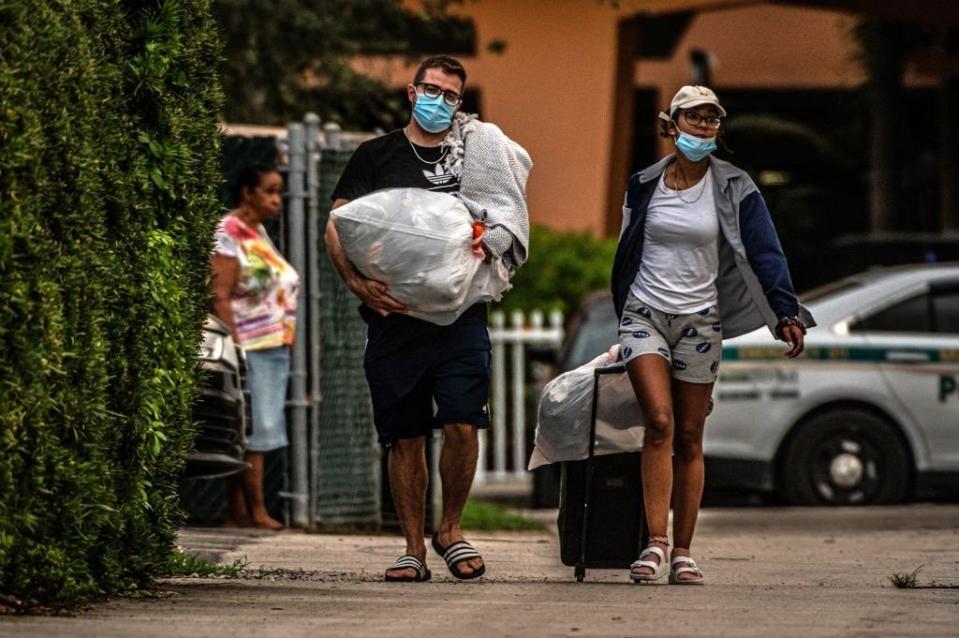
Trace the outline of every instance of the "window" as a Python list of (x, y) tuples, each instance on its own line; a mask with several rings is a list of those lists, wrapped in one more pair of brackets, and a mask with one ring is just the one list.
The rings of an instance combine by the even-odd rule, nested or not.
[(932, 299), (934, 323), (934, 332), (945, 333), (959, 334), (959, 289), (950, 289), (948, 290), (940, 290), (934, 291)]
[(919, 333), (932, 331), (930, 323), (930, 296), (924, 293), (893, 305), (859, 321), (851, 326), (850, 330), (854, 332), (862, 331)]
[(907, 333), (944, 333), (959, 334), (959, 287), (949, 286), (934, 286), (930, 292), (915, 296), (889, 307), (861, 320), (849, 328), (853, 331), (896, 332)]

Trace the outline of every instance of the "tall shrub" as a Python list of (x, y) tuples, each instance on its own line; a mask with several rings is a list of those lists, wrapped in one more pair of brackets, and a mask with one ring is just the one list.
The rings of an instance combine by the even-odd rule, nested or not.
[(194, 435), (189, 415), (199, 379), (195, 353), (208, 300), (208, 254), (218, 213), (217, 123), (220, 95), (215, 71), (220, 48), (207, 1), (0, 0), (0, 565), (0, 592), (39, 602), (72, 602), (147, 582), (168, 561), (178, 519), (175, 482)]
[(588, 232), (569, 232), (555, 231), (535, 224), (531, 229), (529, 259), (517, 272), (512, 281), (513, 287), (504, 297), (499, 307), (507, 313), (515, 309), (526, 311), (537, 308), (545, 311), (555, 309), (563, 311), (567, 316), (575, 310), (584, 295), (599, 290), (609, 290), (612, 265), (617, 242), (617, 238), (598, 238)]

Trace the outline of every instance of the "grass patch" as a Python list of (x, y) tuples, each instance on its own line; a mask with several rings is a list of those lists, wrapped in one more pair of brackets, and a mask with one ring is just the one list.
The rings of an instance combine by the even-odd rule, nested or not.
[(916, 588), (918, 583), (917, 576), (924, 565), (921, 565), (910, 573), (900, 572), (888, 576), (889, 581), (897, 588)]
[(542, 531), (546, 529), (541, 522), (525, 517), (513, 510), (498, 504), (480, 500), (469, 500), (464, 509), (461, 522), (462, 529), (478, 531)]
[(243, 576), (246, 568), (249, 564), (247, 560), (237, 559), (228, 565), (218, 565), (178, 549), (171, 559), (169, 572), (163, 576), (170, 577), (203, 577), (216, 576), (230, 578), (239, 578)]

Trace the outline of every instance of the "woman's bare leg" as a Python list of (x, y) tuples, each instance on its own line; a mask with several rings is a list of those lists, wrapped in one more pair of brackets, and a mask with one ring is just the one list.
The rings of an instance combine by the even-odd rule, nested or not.
[(264, 473), (264, 454), (259, 452), (247, 452), (246, 459), (250, 464), (250, 468), (242, 474), (243, 483), (247, 501), (247, 509), (251, 525), (255, 527), (276, 530), (284, 528), (283, 524), (271, 517), (265, 507), (263, 483)]
[[(644, 415), (645, 430), (642, 457), (642, 477), (646, 518), (651, 537), (666, 538), (673, 477), (672, 456), (674, 424), (671, 388), (671, 368), (669, 362), (656, 353), (636, 357), (627, 364), (627, 372)], [(662, 542), (651, 542), (650, 546), (657, 546), (666, 553), (669, 544)], [(652, 568), (638, 567), (636, 573), (653, 574)], [(647, 560), (659, 561), (657, 556), (646, 556)]]
[(246, 503), (246, 496), (244, 491), (242, 478), (238, 475), (232, 475), (226, 479), (228, 511), (229, 511), (229, 520), (225, 523), (224, 527), (248, 527), (250, 524)]
[[(675, 423), (675, 434), (673, 440), (673, 515), (674, 547), (673, 556), (688, 556), (698, 517), (704, 482), (704, 464), (702, 443), (705, 419), (713, 384), (698, 384), (674, 380), (672, 389)], [(685, 573), (679, 578), (698, 579), (693, 574)]]

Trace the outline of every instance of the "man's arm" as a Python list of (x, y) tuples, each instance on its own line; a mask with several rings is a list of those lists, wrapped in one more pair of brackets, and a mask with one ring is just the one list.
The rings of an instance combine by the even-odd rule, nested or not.
[[(365, 278), (355, 267), (346, 255), (339, 240), (337, 232), (331, 218), (327, 224), (324, 239), (330, 259), (338, 273), (350, 290), (360, 298), (369, 308), (385, 317), (392, 312), (403, 313), (408, 312), (408, 308), (388, 294), (387, 286), (381, 282)], [(333, 210), (349, 202), (347, 199), (336, 199), (333, 205)]]

